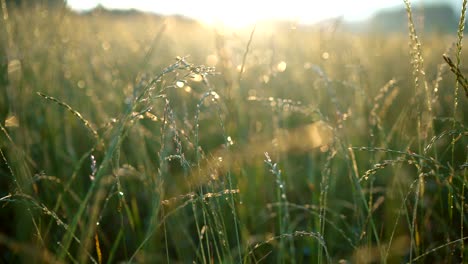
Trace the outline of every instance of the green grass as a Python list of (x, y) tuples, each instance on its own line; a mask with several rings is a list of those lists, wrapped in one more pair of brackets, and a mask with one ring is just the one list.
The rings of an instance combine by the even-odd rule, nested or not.
[(370, 34), (353, 34), (336, 27), (294, 27), (289, 23), (276, 24), (260, 23), (254, 28), (235, 32), (212, 28), (179, 18), (160, 18), (142, 14), (114, 16), (104, 12), (81, 16), (64, 9), (48, 9), (41, 7), (2, 10), (0, 45), (0, 260), (9, 263), (297, 263), (462, 263), (467, 261), (467, 190), (468, 100), (464, 65), (463, 36), (466, 5), (464, 0), (457, 36), (418, 32), (410, 2), (406, 0), (409, 26), (408, 35), (377, 32)]

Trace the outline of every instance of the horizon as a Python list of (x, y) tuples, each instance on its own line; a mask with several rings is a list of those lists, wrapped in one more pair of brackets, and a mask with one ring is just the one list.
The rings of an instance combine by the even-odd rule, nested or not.
[[(66, 2), (70, 8), (76, 11), (87, 11), (101, 5), (105, 8), (113, 10), (135, 10), (162, 15), (179, 15), (193, 19), (209, 25), (221, 25), (233, 28), (239, 28), (254, 24), (261, 21), (282, 20), (294, 21), (300, 24), (310, 25), (325, 20), (340, 17), (347, 21), (361, 21), (370, 18), (376, 13), (381, 10), (396, 8), (404, 8), (404, 2), (401, 0), (383, 0), (378, 2), (371, 0), (358, 0), (351, 2), (339, 0), (330, 0), (307, 4), (300, 0), (291, 0), (286, 4), (277, 2), (239, 0), (235, 2), (226, 1), (221, 5), (219, 1), (207, 0), (200, 0), (195, 2), (181, 1), (164, 1), (160, 2), (140, 0), (136, 1), (88, 0), (83, 1), (77, 0), (70, 0)], [(439, 4), (444, 3), (456, 8), (459, 3), (455, 0), (446, 1), (440, 0), (419, 0), (410, 2), (414, 6)], [(230, 9), (229, 13), (224, 11)]]

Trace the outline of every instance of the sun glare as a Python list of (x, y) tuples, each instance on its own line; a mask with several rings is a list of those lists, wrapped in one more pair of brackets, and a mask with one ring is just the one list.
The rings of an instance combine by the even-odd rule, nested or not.
[(209, 0), (187, 1), (163, 1), (141, 0), (128, 1), (110, 0), (70, 0), (66, 2), (73, 8), (79, 10), (83, 10), (90, 9), (100, 4), (108, 8), (122, 9), (133, 8), (144, 11), (154, 12), (165, 15), (177, 14), (186, 16), (197, 19), (204, 23), (212, 25), (223, 25), (229, 27), (238, 28), (247, 26), (260, 21), (271, 20), (287, 20), (302, 24), (309, 24), (330, 18), (337, 17), (343, 17), (351, 20), (362, 19), (372, 14), (376, 9), (401, 4), (402, 0), (357, 0), (353, 1), (339, 0), (316, 0), (306, 1), (300, 0), (278, 1), (254, 0), (221, 1)]

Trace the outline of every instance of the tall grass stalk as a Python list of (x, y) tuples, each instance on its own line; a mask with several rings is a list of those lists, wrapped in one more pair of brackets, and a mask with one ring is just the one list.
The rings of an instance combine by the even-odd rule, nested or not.
[[(277, 188), (276, 194), (276, 198), (279, 205), (277, 214), (278, 220), (278, 228), (280, 234), (285, 234), (290, 232), (289, 228), (290, 224), (290, 217), (289, 210), (288, 201), (286, 193), (286, 186), (282, 176), (282, 172), (278, 167), (278, 163), (273, 163), (268, 153), (265, 151), (265, 163), (268, 167), (270, 171), (275, 177), (276, 188)], [(295, 253), (294, 244), (291, 239), (284, 241), (281, 237), (279, 241), (280, 242), (279, 249), (278, 263), (283, 263), (286, 261), (286, 257), (283, 255), (287, 242), (289, 242), (289, 249), (291, 256), (291, 263), (295, 263)], [(320, 248), (320, 252), (324, 249)], [(318, 255), (320, 260), (320, 253), (319, 255)]]
[[(321, 172), (321, 177), (322, 177), (320, 185), (320, 190), (319, 222), (320, 227), (319, 232), (321, 235), (325, 237), (325, 230), (327, 215), (327, 211), (328, 193), (332, 168), (332, 161), (336, 154), (336, 152), (333, 148), (328, 154), (327, 159)], [(318, 263), (323, 263), (322, 249), (320, 249), (318, 253), (317, 259)]]
[[(345, 152), (348, 167), (350, 172), (349, 173), (350, 182), (353, 184), (356, 195), (358, 200), (361, 200), (362, 205), (368, 214), (367, 218), (361, 217), (362, 224), (360, 223), (361, 232), (360, 236), (367, 236), (366, 230), (364, 228), (370, 229), (373, 234), (369, 235), (374, 237), (377, 247), (379, 251), (379, 256), (381, 259), (381, 261), (385, 263), (383, 251), (384, 250), (382, 246), (374, 219), (370, 213), (371, 209), (369, 203), (366, 199), (366, 197), (359, 180), (359, 171), (353, 147), (347, 147), (349, 154)], [(340, 146), (343, 150), (345, 149), (344, 144), (340, 142), (341, 146)], [(371, 245), (367, 245), (369, 250)], [(365, 226), (369, 225), (369, 227)]]
[[(409, 0), (404, 0), (408, 17), (408, 23), (410, 42), (411, 63), (413, 67), (413, 71), (416, 103), (417, 119), (417, 135), (418, 153), (422, 153), (425, 139), (427, 137), (425, 134), (423, 142), (422, 133), (427, 133), (427, 131), (422, 131), (423, 122), (428, 122), (428, 120), (423, 120), (423, 111), (430, 111), (431, 107), (431, 101), (427, 87), (427, 83), (425, 80), (424, 67), (420, 41), (417, 34), (415, 27), (411, 5)], [(410, 262), (414, 253), (419, 254), (419, 249), (420, 243), (419, 238), (422, 226), (419, 226), (417, 221), (418, 217), (418, 211), (419, 199), (423, 196), (424, 184), (423, 178), (418, 176), (419, 180), (415, 194), (415, 198), (412, 218), (410, 230), (411, 236), (411, 241)], [(423, 106), (421, 92), (420, 84), (421, 80), (426, 86), (426, 99), (428, 110), (424, 109)], [(420, 166), (419, 165), (417, 174), (421, 176), (423, 172), (419, 170)], [(431, 114), (430, 117), (432, 119)]]
[[(456, 68), (459, 68), (461, 63), (462, 45), (464, 29), (465, 29), (466, 19), (465, 19), (468, 0), (463, 0), (461, 13), (459, 21), (457, 33), (456, 56)], [(460, 237), (463, 238), (464, 237), (465, 211), (465, 190), (467, 178), (466, 175), (466, 167), (463, 173), (463, 180), (461, 188), (462, 188), (460, 206), (461, 213), (460, 226)], [(459, 90), (460, 82), (458, 77), (457, 79), (454, 90), (453, 101), (453, 117), (454, 121), (452, 127), (454, 130), (456, 125), (455, 122), (457, 114), (458, 104)], [(453, 135), (452, 140), (452, 166), (456, 165), (455, 164), (455, 143), (456, 139)], [(463, 263), (465, 252), (465, 246), (464, 239), (460, 239), (461, 247), (460, 256)], [(464, 85), (465, 93), (467, 88)]]

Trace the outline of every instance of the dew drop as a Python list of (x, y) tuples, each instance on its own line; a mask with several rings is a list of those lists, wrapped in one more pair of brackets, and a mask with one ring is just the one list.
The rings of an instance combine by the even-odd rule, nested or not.
[(183, 88), (185, 84), (183, 81), (178, 81), (177, 80), (176, 85), (178, 88)]
[(228, 135), (227, 140), (229, 145), (233, 145), (234, 143), (230, 135), (229, 137)]

